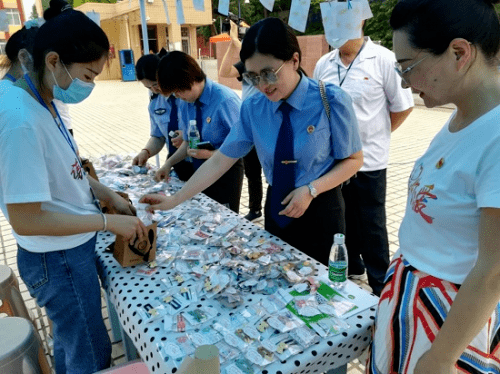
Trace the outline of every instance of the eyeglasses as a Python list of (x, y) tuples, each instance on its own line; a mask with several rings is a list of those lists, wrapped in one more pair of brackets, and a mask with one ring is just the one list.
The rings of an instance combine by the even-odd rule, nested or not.
[(269, 69), (265, 69), (261, 71), (260, 75), (255, 74), (246, 72), (242, 74), (243, 79), (250, 85), (257, 86), (259, 85), (261, 80), (269, 84), (273, 84), (277, 82), (278, 78), (277, 74), (278, 74), (281, 69), (287, 61), (284, 61), (281, 65), (277, 70)]
[(409, 83), (404, 77), (404, 75), (406, 75), (411, 72), (411, 70), (415, 67), (421, 62), (426, 59), (429, 55), (427, 55), (410, 66), (403, 70), (401, 64), (397, 62), (395, 62), (395, 70), (400, 77), (401, 77), (402, 81), (405, 85), (409, 85)]

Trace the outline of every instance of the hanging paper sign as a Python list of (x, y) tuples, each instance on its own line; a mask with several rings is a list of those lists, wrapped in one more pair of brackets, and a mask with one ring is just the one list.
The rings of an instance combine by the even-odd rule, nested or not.
[(311, 0), (292, 0), (289, 18), (288, 22), (291, 27), (301, 32), (305, 32), (310, 5)]
[(229, 0), (219, 0), (218, 9), (218, 11), (219, 13), (227, 16), (229, 11)]
[(177, 23), (180, 25), (185, 24), (185, 21), (183, 7), (182, 0), (176, 0), (176, 7), (177, 19)]
[(368, 0), (353, 0), (351, 1), (359, 2), (361, 3), (362, 11), (362, 20), (365, 20), (373, 17), (373, 14), (370, 7)]
[(193, 0), (193, 5), (195, 10), (200, 11), (205, 11), (205, 9), (204, 0)]
[(169, 16), (168, 6), (166, 0), (162, 0), (164, 10), (166, 18), (166, 21), (169, 26), (171, 24)]
[(100, 26), (100, 13), (98, 13), (94, 11), (90, 12), (87, 12), (85, 13), (87, 17), (91, 19), (93, 21), (99, 26)]
[(353, 39), (360, 38), (362, 34), (362, 6), (361, 2), (351, 1), (349, 3), (343, 2), (329, 2), (320, 4), (324, 29), (325, 29), (325, 36), (329, 44), (334, 45), (339, 43), (338, 39)]
[(260, 0), (260, 2), (265, 8), (271, 12), (273, 11), (274, 4), (274, 0)]

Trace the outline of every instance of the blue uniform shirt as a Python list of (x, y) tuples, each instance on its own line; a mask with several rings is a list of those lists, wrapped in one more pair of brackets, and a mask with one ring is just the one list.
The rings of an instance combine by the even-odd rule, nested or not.
[[(330, 84), (325, 84), (327, 95), (331, 110), (331, 121), (328, 120), (319, 89), (318, 82), (303, 75), (298, 85), (287, 101), (293, 108), (290, 113), (290, 117), (294, 133), (294, 156), (297, 161), (295, 186), (299, 187), (307, 184), (327, 173), (337, 161), (344, 159), (361, 150), (361, 145), (356, 117), (353, 111), (350, 96), (337, 86)], [(268, 182), (272, 183), (273, 174), (274, 152), (279, 131), (282, 121), (282, 113), (278, 109), (282, 101), (272, 102), (263, 95), (253, 95), (245, 100), (242, 105), (239, 122), (230, 132), (220, 149), (223, 154), (232, 158), (240, 158), (245, 155), (255, 146), (259, 158)]]
[[(217, 149), (221, 146), (232, 127), (234, 127), (238, 121), (241, 103), (240, 98), (230, 88), (214, 82), (207, 78), (205, 82), (205, 87), (199, 99), (203, 105), (202, 108), (202, 116), (203, 124), (201, 134), (201, 141), (208, 141)], [(188, 131), (189, 120), (196, 120), (196, 107), (194, 103), (190, 103), (180, 100), (179, 105), (179, 127), (183, 132), (183, 136), (184, 140), (188, 141)]]
[[(168, 134), (168, 126), (170, 121), (171, 109), (171, 105), (168, 101), (168, 98), (160, 94), (151, 100), (148, 107), (150, 116), (151, 128), (150, 135), (153, 137), (165, 137), (167, 141), (171, 141)], [(177, 105), (179, 106), (180, 99), (176, 99), (177, 101)]]

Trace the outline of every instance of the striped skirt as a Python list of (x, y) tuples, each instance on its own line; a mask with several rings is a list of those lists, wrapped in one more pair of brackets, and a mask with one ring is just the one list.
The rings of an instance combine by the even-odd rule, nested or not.
[[(374, 339), (370, 348), (370, 353), (366, 368), (366, 374), (413, 374), (416, 363), (423, 353), (429, 350), (449, 311), (460, 286), (429, 275), (414, 268), (401, 256), (392, 261), (386, 276), (386, 283), (382, 292), (378, 308), (374, 334)], [(458, 373), (493, 373), (500, 374), (500, 305), (499, 303), (487, 323), (462, 354), (456, 365)]]

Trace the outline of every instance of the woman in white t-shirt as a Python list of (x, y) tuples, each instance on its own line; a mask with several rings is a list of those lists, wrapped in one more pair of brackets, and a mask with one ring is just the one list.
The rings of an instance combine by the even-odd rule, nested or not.
[[(27, 74), (13, 82), (6, 80), (0, 81), (0, 207), (13, 229), (13, 233), (18, 245), (17, 259), (19, 272), (30, 293), (46, 311), (53, 324), (55, 367), (57, 373), (93, 373), (109, 366), (111, 357), (111, 347), (106, 328), (102, 319), (100, 289), (95, 260), (96, 231), (105, 230), (122, 235), (131, 242), (146, 235), (145, 226), (133, 213), (130, 205), (118, 195), (86, 175), (79, 160), (77, 146), (64, 125), (53, 103), (54, 98), (66, 103), (75, 103), (83, 100), (91, 93), (95, 78), (102, 70), (108, 55), (109, 41), (100, 27), (82, 13), (74, 10), (63, 0), (53, 0), (43, 16), (47, 22), (38, 29), (33, 46), (33, 74)], [(105, 215), (100, 212), (96, 199), (108, 201), (125, 215)], [(28, 52), (22, 50), (24, 58)]]
[(500, 84), (496, 58), (500, 44), (500, 23), (492, 0), (405, 0), (397, 4), (392, 14), (391, 25), (394, 30), (394, 50), (398, 61), (396, 69), (402, 78), (404, 87), (412, 87), (430, 108), (452, 102), (457, 108), (421, 158), (417, 160), (409, 180), (407, 210), (399, 231), (400, 247), (387, 273), (385, 286), (381, 294), (370, 358), (366, 373), (434, 373), (438, 374), (461, 373), (500, 373)]

